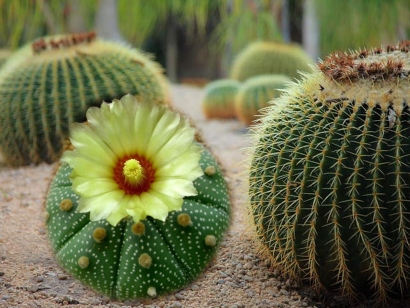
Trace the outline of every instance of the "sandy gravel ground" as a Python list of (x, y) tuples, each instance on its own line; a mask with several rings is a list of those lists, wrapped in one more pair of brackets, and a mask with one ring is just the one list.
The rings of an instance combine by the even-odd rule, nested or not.
[[(293, 285), (279, 276), (275, 269), (270, 269), (267, 262), (259, 258), (251, 234), (247, 230), (247, 221), (245, 211), (246, 194), (241, 187), (244, 167), (241, 163), (245, 158), (245, 152), (240, 150), (250, 145), (246, 136), (246, 128), (236, 120), (205, 120), (199, 107), (204, 92), (198, 88), (176, 85), (172, 87), (174, 107), (192, 118), (207, 145), (221, 163), (232, 197), (232, 224), (220, 248), (219, 253), (206, 270), (198, 279), (176, 293), (154, 299), (126, 301), (116, 301), (99, 295), (79, 283), (62, 270), (56, 262), (50, 249), (43, 221), (44, 201), (55, 166), (45, 164), (34, 166), (12, 169), (0, 164), (0, 307), (17, 307), (25, 308), (69, 306), (78, 308), (89, 307), (145, 307), (149, 308), (166, 307), (225, 307), (229, 308), (312, 307), (322, 308), (329, 307), (351, 307), (334, 297), (330, 297), (323, 305), (308, 287)], [(354, 307), (372, 307), (364, 303)]]

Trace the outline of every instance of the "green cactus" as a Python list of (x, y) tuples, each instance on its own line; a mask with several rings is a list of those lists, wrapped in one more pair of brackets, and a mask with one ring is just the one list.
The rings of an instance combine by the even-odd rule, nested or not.
[(202, 102), (202, 109), (204, 114), (206, 118), (235, 118), (235, 106), (234, 108), (236, 93), (237, 95), (240, 85), (239, 81), (228, 79), (222, 79), (213, 81), (207, 84), (204, 90), (205, 94), (204, 98)]
[(119, 44), (99, 39), (92, 33), (72, 35), (45, 37), (24, 46), (13, 54), (2, 69), (0, 75), (0, 146), (6, 161), (9, 165), (17, 166), (43, 162), (52, 163), (60, 157), (67, 137), (68, 127), (71, 123), (85, 120), (85, 111), (91, 106), (99, 105), (104, 100), (108, 101), (130, 93), (142, 100), (148, 99), (161, 104), (168, 102), (168, 90), (166, 80), (159, 65), (142, 52)]
[(215, 254), (229, 223), (230, 210), (228, 192), (222, 175), (217, 163), (209, 152), (204, 148), (201, 155), (200, 164), (205, 174), (193, 182), (198, 192), (198, 196), (186, 197), (181, 211), (172, 211), (164, 222), (149, 217), (137, 223), (130, 219), (125, 219), (114, 227), (105, 220), (90, 221), (89, 214), (76, 213), (79, 197), (71, 188), (70, 174), (72, 169), (66, 164), (61, 165), (51, 185), (47, 199), (47, 228), (53, 250), (61, 266), (75, 277), (94, 289), (112, 298), (127, 299), (155, 296), (177, 290), (200, 275)]
[(237, 55), (232, 65), (230, 73), (230, 78), (237, 80), (242, 82), (250, 78), (258, 75), (275, 74), (281, 74), (286, 75), (292, 78), (298, 78), (300, 75), (298, 71), (311, 72), (313, 62), (300, 46), (293, 44), (284, 44), (260, 41), (250, 44)]
[(10, 51), (6, 49), (0, 49), (0, 68), (1, 68), (11, 54), (11, 51)]
[(410, 166), (408, 153), (410, 153), (410, 112), (409, 105), (410, 73), (409, 42), (396, 45), (352, 53), (337, 53), (328, 57), (315, 72), (305, 75), (302, 81), (288, 89), (276, 102), (274, 106), (267, 108), (261, 122), (255, 129), (253, 136), (255, 140), (250, 168), (249, 185), (250, 210), (257, 236), (266, 255), (290, 277), (308, 280), (318, 292), (326, 291), (339, 292), (343, 297), (353, 301), (363, 295), (374, 301), (374, 305), (389, 305), (390, 299), (404, 299), (409, 293), (410, 275)]
[(260, 116), (260, 110), (263, 108), (268, 106), (268, 102), (272, 99), (280, 96), (281, 92), (291, 80), (290, 78), (284, 75), (261, 75), (250, 78), (242, 84), (235, 101), (235, 113), (238, 119), (246, 125), (249, 126)]

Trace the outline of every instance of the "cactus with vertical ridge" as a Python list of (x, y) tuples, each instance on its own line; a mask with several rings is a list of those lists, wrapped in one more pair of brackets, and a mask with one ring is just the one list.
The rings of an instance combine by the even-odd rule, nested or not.
[(265, 254), (290, 277), (309, 281), (318, 292), (327, 291), (337, 292), (352, 302), (364, 295), (373, 302), (372, 307), (390, 305), (393, 300), (405, 300), (409, 295), (410, 275), (410, 109), (409, 105), (410, 83), (410, 43), (403, 42), (396, 45), (349, 53), (336, 53), (327, 57), (313, 73), (304, 75), (303, 79), (289, 88), (276, 102), (274, 106), (267, 108), (261, 122), (254, 130), (254, 142), (249, 181), (250, 212), (261, 247)]
[(243, 83), (236, 97), (235, 104), (235, 113), (238, 119), (246, 125), (249, 126), (260, 116), (260, 110), (263, 108), (268, 106), (268, 102), (281, 95), (281, 89), (284, 89), (291, 80), (290, 78), (284, 75), (260, 75), (258, 76), (252, 77)]
[(202, 103), (202, 109), (204, 114), (206, 118), (233, 118), (236, 116), (235, 111), (235, 98), (241, 85), (238, 81), (229, 79), (219, 79), (211, 82), (207, 84), (204, 90), (205, 94)]
[(228, 191), (222, 174), (217, 163), (209, 151), (203, 148), (199, 164), (204, 171), (204, 175), (193, 181), (199, 195), (184, 198), (182, 210), (170, 212), (165, 222), (148, 217), (136, 223), (130, 218), (122, 220), (118, 225), (112, 226), (105, 220), (91, 221), (88, 213), (77, 213), (79, 197), (72, 189), (70, 178), (71, 168), (66, 163), (60, 167), (50, 187), (46, 205), (47, 217), (47, 228), (52, 248), (59, 263), (72, 275), (95, 290), (112, 298), (125, 299), (152, 297), (173, 291), (183, 287), (200, 275), (216, 253), (230, 220), (230, 207)]
[(68, 127), (71, 123), (85, 120), (85, 111), (90, 107), (98, 105), (104, 100), (109, 101), (129, 93), (141, 100), (148, 99), (162, 105), (168, 102), (168, 86), (161, 67), (148, 56), (142, 52), (120, 44), (99, 39), (92, 33), (44, 37), (22, 47), (11, 56), (0, 72), (0, 146), (6, 163), (15, 166), (44, 162), (50, 163), (55, 161), (60, 157), (67, 137)]
[(304, 51), (301, 47), (295, 44), (285, 44), (262, 41), (258, 41), (250, 44), (239, 53), (234, 60), (230, 72), (230, 78), (237, 80), (241, 82), (258, 75), (275, 74), (281, 74), (286, 75), (292, 78), (297, 78), (300, 76), (299, 71), (308, 72), (312, 71), (311, 65), (315, 64)]

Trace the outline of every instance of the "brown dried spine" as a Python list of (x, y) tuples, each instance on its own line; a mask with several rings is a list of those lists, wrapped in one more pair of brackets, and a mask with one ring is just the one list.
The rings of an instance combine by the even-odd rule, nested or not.
[(47, 41), (43, 38), (37, 40), (32, 43), (32, 49), (34, 53), (39, 53), (43, 51), (48, 50), (58, 49), (70, 47), (74, 45), (78, 45), (84, 43), (90, 43), (96, 39), (96, 32), (89, 32), (86, 33), (71, 34), (67, 36), (60, 39), (51, 39)]

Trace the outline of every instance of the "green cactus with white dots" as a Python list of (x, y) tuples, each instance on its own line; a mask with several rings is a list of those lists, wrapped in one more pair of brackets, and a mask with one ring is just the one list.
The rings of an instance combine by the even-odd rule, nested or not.
[(204, 97), (202, 101), (202, 109), (204, 114), (206, 118), (210, 119), (211, 118), (221, 119), (228, 118), (235, 118), (235, 99), (241, 85), (239, 81), (228, 79), (219, 79), (211, 82), (207, 84), (204, 90)]
[(100, 39), (92, 33), (53, 36), (40, 38), (22, 47), (10, 56), (0, 72), (0, 148), (7, 164), (17, 166), (46, 162), (51, 163), (57, 161), (63, 152), (68, 133), (68, 128), (71, 123), (84, 121), (87, 109), (92, 106), (99, 106), (103, 100), (110, 101), (128, 94), (134, 95), (140, 100), (148, 100), (163, 104), (168, 103), (168, 86), (161, 67), (145, 53), (120, 44)]
[(50, 186), (46, 204), (47, 228), (52, 248), (60, 265), (72, 275), (95, 290), (112, 298), (125, 299), (155, 297), (181, 288), (199, 276), (215, 255), (230, 222), (230, 203), (226, 184), (217, 163), (208, 150), (204, 148), (200, 160), (200, 165), (205, 174), (194, 181), (194, 185), (198, 192), (196, 196), (185, 198), (181, 211), (170, 212), (165, 222), (153, 219), (149, 217), (136, 223), (131, 219), (125, 219), (114, 227), (105, 220), (91, 222), (88, 214), (76, 213), (79, 197), (72, 191), (69, 176), (72, 169), (67, 163), (60, 166), (55, 177)]
[(410, 44), (405, 42), (397, 45), (349, 53), (336, 53), (326, 58), (313, 73), (305, 75), (301, 82), (293, 84), (271, 107), (267, 108), (261, 122), (254, 130), (254, 143), (250, 168), (249, 187), (250, 211), (254, 222), (256, 235), (264, 252), (288, 277), (309, 281), (322, 296), (325, 292), (335, 292), (352, 302), (364, 297), (372, 303), (372, 307), (381, 306), (391, 307), (393, 300), (408, 300), (410, 281), (410, 120), (409, 94), (410, 90)]

